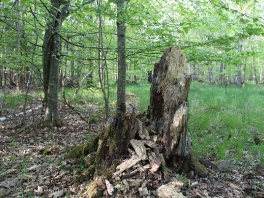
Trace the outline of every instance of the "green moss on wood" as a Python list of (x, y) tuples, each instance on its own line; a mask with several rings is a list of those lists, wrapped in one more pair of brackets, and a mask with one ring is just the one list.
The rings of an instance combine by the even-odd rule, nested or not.
[(53, 126), (60, 127), (61, 127), (63, 123), (62, 120), (63, 119), (57, 118), (59, 119), (54, 119), (53, 122)]
[(87, 143), (75, 146), (66, 156), (66, 159), (76, 159), (87, 155), (88, 154), (96, 151), (98, 146), (98, 142), (100, 137), (100, 135), (97, 135), (92, 141)]
[(94, 173), (95, 169), (95, 165), (94, 164), (90, 166), (83, 172), (82, 173), (82, 174), (77, 177), (75, 182), (74, 185), (75, 186), (77, 186), (83, 182), (89, 180), (93, 178)]
[(191, 170), (193, 170), (195, 173), (196, 174), (201, 177), (205, 177), (208, 176), (208, 172), (205, 166), (202, 165), (194, 155), (195, 154), (191, 154), (186, 157), (185, 157), (184, 161), (185, 163), (184, 168), (185, 166), (185, 171), (188, 172)]
[(86, 192), (82, 195), (82, 197), (97, 198), (101, 198), (103, 195), (103, 193), (106, 188), (105, 183), (105, 179), (103, 177), (100, 177), (96, 178), (93, 182), (92, 181), (89, 185)]

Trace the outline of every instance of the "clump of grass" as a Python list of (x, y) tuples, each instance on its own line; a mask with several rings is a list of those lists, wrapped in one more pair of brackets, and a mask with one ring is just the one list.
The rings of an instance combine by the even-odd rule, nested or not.
[[(228, 86), (225, 90), (225, 87), (209, 85), (204, 85), (196, 82), (192, 82), (189, 97), (189, 130), (192, 137), (194, 150), (197, 155), (201, 157), (216, 157), (218, 160), (231, 158), (240, 161), (245, 158), (245, 154), (248, 150), (253, 156), (256, 145), (255, 145), (253, 140), (254, 134), (263, 131), (263, 126), (261, 123), (263, 119), (263, 104), (264, 106), (263, 95), (264, 87), (251, 85), (241, 88), (234, 86)], [(261, 164), (264, 160), (264, 150), (260, 150), (257, 156)]]

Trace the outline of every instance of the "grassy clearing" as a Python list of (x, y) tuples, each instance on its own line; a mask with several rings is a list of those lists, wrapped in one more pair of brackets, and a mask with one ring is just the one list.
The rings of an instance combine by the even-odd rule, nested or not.
[(150, 104), (150, 85), (149, 83), (145, 83), (145, 84), (132, 85), (128, 85), (126, 88), (127, 93), (128, 92), (131, 92), (135, 94), (140, 98), (139, 105), (139, 110), (141, 113), (146, 112), (147, 112), (149, 104)]
[[(218, 160), (226, 159), (233, 159), (239, 162), (249, 163), (256, 159), (261, 166), (264, 166), (264, 144), (255, 145), (254, 137), (257, 133), (260, 138), (264, 138), (264, 125), (262, 124), (264, 117), (264, 86), (260, 85), (248, 85), (242, 88), (235, 86), (222, 87), (222, 86), (204, 85), (196, 82), (192, 82), (189, 97), (189, 121), (188, 125), (192, 138), (194, 151), (196, 155), (202, 158), (210, 158)], [(140, 97), (140, 112), (148, 111), (147, 110), (149, 104), (150, 90), (150, 84), (141, 84), (136, 86), (127, 85), (127, 91), (132, 92)]]
[[(216, 160), (227, 159), (234, 159), (238, 162), (242, 161), (247, 162), (257, 159), (259, 164), (264, 165), (264, 144), (255, 145), (254, 138), (256, 134), (261, 138), (264, 139), (264, 125), (262, 124), (264, 117), (264, 86), (260, 85), (248, 85), (242, 88), (234, 86), (229, 86), (226, 88), (222, 86), (216, 86), (204, 85), (196, 82), (192, 82), (189, 97), (189, 128), (192, 138), (194, 150), (197, 156), (204, 158), (215, 158)], [(79, 90), (76, 100), (72, 101), (81, 108), (87, 104), (92, 103), (100, 106), (104, 106), (104, 101), (102, 91), (97, 88), (88, 88)], [(141, 82), (141, 84), (135, 85), (127, 85), (126, 91), (134, 93), (140, 98), (139, 109), (141, 113), (147, 111), (150, 100), (150, 85), (146, 82)], [(15, 95), (4, 95), (5, 105), (12, 106), (16, 106), (23, 101), (24, 94)], [(115, 110), (116, 98), (116, 86), (115, 84), (110, 87), (110, 106)], [(66, 99), (71, 100), (76, 89), (66, 89)]]
[(228, 86), (225, 90), (225, 87), (204, 85), (194, 82), (192, 82), (189, 98), (189, 130), (191, 134), (195, 153), (201, 157), (216, 158), (217, 160), (226, 159), (235, 159), (237, 162), (242, 161), (247, 161), (249, 162), (256, 157), (261, 165), (264, 166), (264, 145), (256, 145), (254, 141), (254, 135), (257, 134), (263, 139), (263, 126), (262, 122), (264, 117), (263, 111), (264, 107), (264, 87), (262, 86), (251, 85), (241, 88), (234, 86)]

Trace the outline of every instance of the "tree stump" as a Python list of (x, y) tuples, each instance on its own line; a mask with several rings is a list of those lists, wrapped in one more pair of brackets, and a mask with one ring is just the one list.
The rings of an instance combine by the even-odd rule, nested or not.
[[(180, 51), (179, 47), (173, 46), (165, 51), (159, 63), (155, 63), (154, 73), (152, 82), (150, 103), (148, 115), (143, 114), (137, 115), (132, 100), (135, 97), (131, 94), (127, 96), (127, 112), (122, 116), (118, 115), (110, 122), (108, 127), (90, 143), (77, 147), (68, 154), (68, 157), (84, 155), (86, 163), (89, 167), (77, 180), (79, 182), (96, 176), (102, 179), (95, 180), (90, 189), (96, 191), (100, 187), (107, 188), (101, 184), (104, 179), (108, 179), (122, 177), (127, 178), (139, 173), (137, 169), (123, 174), (123, 172), (142, 161), (150, 163), (146, 167), (146, 171), (150, 172), (154, 180), (149, 184), (159, 188), (159, 184), (155, 178), (156, 172), (161, 170), (163, 177), (165, 183), (170, 181), (169, 174), (167, 170), (167, 165), (176, 171), (188, 171), (192, 170), (198, 175), (204, 177), (208, 173), (205, 167), (201, 165), (193, 154), (191, 139), (187, 128), (188, 96), (191, 78), (188, 72), (185, 55)], [(127, 152), (130, 144), (135, 151), (134, 151)], [(139, 165), (138, 166), (144, 171), (144, 169)], [(131, 104), (133, 108), (128, 108)], [(92, 194), (89, 190), (88, 194)]]
[[(159, 62), (154, 65), (154, 73), (151, 87), (149, 113), (151, 125), (151, 129), (155, 131), (158, 135), (158, 140), (162, 145), (162, 152), (166, 162), (173, 162), (181, 160), (184, 168), (184, 170), (195, 169), (199, 169), (201, 168), (205, 171), (200, 165), (198, 161), (192, 156), (192, 145), (190, 135), (187, 128), (188, 98), (189, 89), (190, 87), (191, 77), (188, 73), (188, 68), (186, 62), (186, 56), (177, 46), (173, 46), (165, 51)], [(197, 174), (203, 176), (207, 173), (201, 173), (197, 170)]]

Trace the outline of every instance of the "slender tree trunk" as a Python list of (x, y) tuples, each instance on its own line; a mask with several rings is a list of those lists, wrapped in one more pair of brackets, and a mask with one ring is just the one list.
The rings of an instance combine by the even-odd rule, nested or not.
[(125, 53), (126, 47), (126, 36), (125, 38), (126, 32), (126, 26), (124, 21), (125, 15), (125, 8), (124, 4), (125, 0), (117, 0), (117, 32), (118, 52), (118, 77), (117, 98), (117, 115), (121, 115), (125, 113), (126, 112), (125, 99), (126, 78), (126, 57)]
[[(238, 66), (237, 81), (236, 81), (238, 86), (241, 87), (242, 86), (241, 73), (241, 64), (242, 64), (241, 62)], [(238, 48), (238, 52), (239, 54), (242, 50), (242, 41), (239, 41)]]
[(213, 67), (208, 67), (208, 80), (210, 84), (214, 84), (213, 75)]
[[(32, 78), (34, 65), (34, 61), (35, 53), (38, 41), (38, 37), (39, 37), (38, 31), (36, 23), (36, 18), (34, 18), (34, 23), (36, 32), (34, 33), (36, 33), (35, 44), (33, 48), (33, 50), (31, 58), (31, 63), (30, 72), (29, 72), (26, 84), (26, 91), (24, 104), (23, 109), (23, 117), (21, 123), (24, 124), (25, 124), (25, 118), (26, 108), (28, 100), (28, 95), (30, 88), (30, 86), (32, 82)], [(34, 12), (36, 12), (36, 0), (35, 0), (34, 5)]]
[(1, 65), (0, 72), (0, 87), (4, 86), (3, 85), (2, 83), (3, 81), (3, 67)]
[(44, 89), (44, 103), (45, 113), (44, 120), (48, 122), (52, 122), (56, 126), (61, 126), (61, 120), (59, 116), (58, 109), (58, 82), (59, 68), (59, 64), (61, 41), (59, 36), (61, 27), (62, 27), (62, 22), (67, 18), (68, 14), (69, 3), (64, 3), (59, 0), (51, 0), (52, 7), (50, 11), (50, 22), (48, 22), (47, 27), (45, 34), (42, 48), (43, 52), (43, 67)]
[[(253, 81), (255, 84), (259, 84), (258, 83), (257, 75), (255, 62), (255, 58), (253, 55), (252, 60), (252, 64), (253, 76), (252, 74)], [(254, 51), (254, 47), (253, 46), (251, 47), (252, 51)]]
[(223, 63), (220, 64), (219, 73), (220, 73), (219, 76), (219, 83), (222, 84), (223, 84)]
[(259, 64), (259, 56), (258, 58), (258, 62), (259, 68), (260, 78), (259, 79), (261, 83), (263, 80), (263, 66)]
[[(99, 13), (98, 19), (99, 25), (98, 30), (99, 34), (98, 45), (98, 65), (99, 77), (100, 87), (103, 93), (104, 100), (105, 106), (105, 111), (106, 119), (108, 119), (109, 115), (109, 94), (107, 72), (107, 65), (106, 60), (105, 62), (106, 57), (104, 49), (103, 36), (103, 22), (101, 13), (100, 8), (101, 10), (101, 0), (97, 0), (98, 11)], [(102, 57), (105, 60), (103, 61), (102, 62)]]

